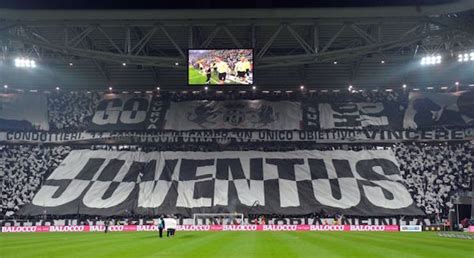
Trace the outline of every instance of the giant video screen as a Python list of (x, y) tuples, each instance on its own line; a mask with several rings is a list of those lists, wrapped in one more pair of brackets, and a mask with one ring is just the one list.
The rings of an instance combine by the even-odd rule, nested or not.
[(253, 85), (254, 74), (253, 53), (253, 49), (188, 49), (188, 85)]

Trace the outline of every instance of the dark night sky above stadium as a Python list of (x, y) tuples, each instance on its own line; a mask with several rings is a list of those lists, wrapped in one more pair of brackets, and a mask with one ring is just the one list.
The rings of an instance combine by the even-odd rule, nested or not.
[(454, 2), (457, 0), (312, 0), (258, 0), (254, 1), (242, 0), (197, 0), (193, 1), (187, 0), (133, 0), (129, 1), (121, 0), (0, 0), (0, 8), (31, 9), (184, 9), (191, 8), (195, 9), (208, 8), (287, 8), (310, 7), (350, 7), (373, 6), (421, 5), (437, 4), (450, 2)]

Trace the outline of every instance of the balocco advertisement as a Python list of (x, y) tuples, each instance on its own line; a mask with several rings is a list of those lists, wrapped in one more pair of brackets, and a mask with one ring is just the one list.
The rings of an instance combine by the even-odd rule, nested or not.
[[(178, 231), (399, 231), (399, 225), (178, 225), (176, 229)], [(98, 232), (105, 231), (105, 226), (101, 225), (96, 226), (82, 225), (73, 225), (69, 226), (9, 226), (0, 228), (2, 233), (23, 233), (46, 232)], [(107, 227), (109, 232), (124, 232), (147, 231), (157, 231), (156, 225), (116, 225)]]

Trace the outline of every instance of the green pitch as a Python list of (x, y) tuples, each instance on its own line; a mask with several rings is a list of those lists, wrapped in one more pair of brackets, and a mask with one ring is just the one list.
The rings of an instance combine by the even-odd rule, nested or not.
[[(198, 85), (202, 85), (206, 84), (206, 79), (207, 79), (206, 75), (199, 72), (199, 70), (191, 67), (189, 67), (189, 78), (188, 76), (189, 84), (191, 85), (195, 84)], [(211, 84), (218, 84), (218, 78), (216, 74), (214, 73), (212, 73), (211, 78)]]
[(343, 257), (356, 257), (367, 258), (372, 257), (415, 258), (426, 257), (435, 258), (439, 257), (474, 258), (474, 240), (456, 239), (439, 237), (435, 232), (411, 233), (389, 232), (178, 232), (174, 238), (169, 239), (165, 238), (159, 239), (156, 232), (112, 232), (107, 234), (101, 233), (14, 233), (0, 234), (0, 257), (4, 258), (15, 257), (46, 257), (50, 258), (59, 257), (212, 257), (235, 258), (252, 257), (258, 258), (273, 257), (320, 257), (324, 258)]

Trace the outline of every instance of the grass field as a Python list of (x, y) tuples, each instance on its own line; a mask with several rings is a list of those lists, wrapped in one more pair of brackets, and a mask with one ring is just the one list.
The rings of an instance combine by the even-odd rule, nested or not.
[[(196, 69), (192, 67), (188, 67), (189, 71), (188, 84), (191, 85), (202, 85), (206, 84), (206, 79), (207, 79), (206, 75), (201, 73)], [(218, 77), (215, 73), (211, 73), (211, 78), (210, 85), (218, 85), (219, 79), (218, 81)], [(231, 85), (234, 84), (238, 85), (242, 83), (241, 82), (235, 81), (229, 76), (227, 76), (227, 78), (226, 83)]]
[[(206, 84), (206, 75), (200, 73), (197, 69), (189, 67), (189, 84), (192, 85), (192, 84), (201, 85)], [(216, 74), (212, 73), (211, 78), (211, 84), (216, 84), (218, 83), (218, 79)]]
[(474, 258), (474, 240), (443, 238), (433, 232), (411, 233), (387, 232), (180, 232), (172, 239), (159, 239), (156, 232), (113, 232), (108, 234), (100, 233), (24, 233), (0, 234), (0, 257), (108, 257), (221, 257), (225, 258), (240, 257), (322, 257), (326, 258), (341, 257), (392, 257), (396, 258), (421, 257), (435, 258), (440, 257)]

